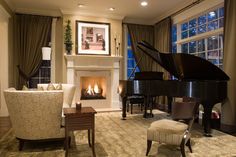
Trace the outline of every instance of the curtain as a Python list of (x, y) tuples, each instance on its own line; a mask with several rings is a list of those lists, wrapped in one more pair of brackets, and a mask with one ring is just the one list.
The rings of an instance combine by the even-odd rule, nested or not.
[(48, 46), (50, 39), (52, 17), (40, 16), (34, 15), (16, 14), (14, 17), (14, 39), (15, 45), (14, 43), (15, 51), (15, 68), (17, 65), (17, 67), (19, 71), (19, 75), (16, 75), (17, 85), (17, 89), (21, 89), (23, 85), (27, 85), (28, 80), (37, 72), (40, 66), (42, 59), (42, 47), (47, 46)]
[[(171, 49), (171, 17), (169, 17), (165, 19), (156, 24), (155, 24), (154, 28), (154, 32), (155, 36), (154, 45), (156, 49), (163, 53), (170, 53)], [(156, 70), (154, 71), (159, 71), (164, 72), (164, 79), (168, 79), (168, 72), (163, 69), (162, 67), (157, 64), (152, 68)]]
[(222, 121), (221, 121), (223, 128), (221, 129), (225, 129), (229, 131), (228, 129), (233, 128), (229, 126), (235, 126), (236, 124), (236, 73), (235, 69), (236, 65), (236, 52), (235, 54), (236, 46), (236, 1), (234, 0), (225, 0), (225, 4), (224, 8), (225, 10), (225, 14), (224, 19), (225, 17), (224, 28), (224, 53), (223, 66), (224, 70), (230, 78), (228, 82), (228, 88), (227, 90), (228, 98), (225, 103), (222, 107)]
[[(155, 37), (154, 44), (156, 49), (163, 53), (170, 53), (171, 47), (171, 17), (168, 17), (154, 25), (154, 31)], [(152, 67), (154, 71), (164, 72), (163, 73), (164, 80), (170, 79), (169, 78), (169, 73), (163, 68), (160, 65), (156, 64)], [(161, 104), (167, 104), (167, 97), (165, 96), (160, 96), (158, 100), (158, 103)], [(169, 111), (171, 110), (169, 109), (168, 109)]]
[[(148, 56), (146, 55), (138, 49), (137, 48), (137, 43), (143, 40), (144, 40), (153, 45), (154, 39), (154, 31), (153, 26), (143, 25), (131, 24), (127, 24), (128, 31), (130, 35), (131, 40), (131, 44), (135, 59), (138, 64), (140, 71), (151, 71), (152, 69), (153, 60)], [(142, 58), (141, 61), (140, 58), (141, 58)], [(139, 63), (139, 59), (140, 61)]]

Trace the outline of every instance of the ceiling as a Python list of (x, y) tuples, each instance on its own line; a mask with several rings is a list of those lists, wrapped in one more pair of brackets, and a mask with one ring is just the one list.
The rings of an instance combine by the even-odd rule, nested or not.
[[(142, 23), (151, 24), (156, 22), (188, 5), (192, 3), (197, 0), (145, 0), (148, 2), (148, 6), (144, 7), (140, 5), (141, 0), (5, 0), (9, 5), (15, 12), (45, 15), (60, 16), (63, 14), (74, 14), (90, 16), (107, 17), (117, 19), (121, 19), (125, 22), (138, 23)], [(115, 9), (113, 12), (108, 9), (113, 6)], [(78, 4), (84, 4), (84, 7), (78, 7)]]

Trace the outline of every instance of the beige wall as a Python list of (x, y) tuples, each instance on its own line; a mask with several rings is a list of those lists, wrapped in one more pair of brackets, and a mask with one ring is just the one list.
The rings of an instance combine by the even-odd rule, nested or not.
[[(76, 34), (76, 20), (84, 21), (99, 22), (110, 23), (110, 30), (111, 54), (112, 56), (115, 52), (115, 44), (114, 40), (115, 34), (120, 37), (120, 41), (122, 42), (122, 24), (122, 20), (117, 20), (105, 18), (93, 17), (84, 16), (70, 15), (64, 15), (62, 20), (59, 20), (57, 24), (57, 31), (56, 44), (57, 46), (56, 51), (58, 52), (58, 56), (56, 58), (56, 82), (66, 82), (66, 65), (64, 55), (64, 53), (66, 53), (64, 44), (63, 43), (63, 34), (60, 34), (60, 32), (63, 32), (67, 20), (71, 20), (72, 32), (72, 42), (74, 43), (73, 45), (72, 54), (75, 54), (76, 50), (75, 52)], [(122, 56), (123, 54), (123, 53), (122, 49), (121, 50)], [(60, 44), (61, 42), (61, 47), (57, 44)], [(122, 44), (121, 42), (121, 48), (122, 48)], [(61, 27), (62, 25), (63, 23), (63, 27)]]
[(2, 1), (0, 1), (0, 35), (1, 33), (0, 40), (0, 69), (1, 73), (0, 78), (0, 116), (8, 116), (8, 113), (4, 97), (3, 92), (6, 89), (10, 86), (13, 86), (13, 65), (12, 67), (13, 59), (13, 46), (12, 39), (13, 27), (12, 20), (11, 15), (12, 17), (12, 12), (10, 11), (8, 6)]

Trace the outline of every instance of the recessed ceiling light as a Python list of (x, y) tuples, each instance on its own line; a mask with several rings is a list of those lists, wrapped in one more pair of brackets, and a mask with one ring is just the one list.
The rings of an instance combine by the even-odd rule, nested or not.
[(114, 11), (116, 9), (114, 7), (110, 7), (109, 9), (110, 11)]
[(83, 7), (86, 5), (82, 4), (78, 4), (78, 7), (82, 8)]
[(144, 7), (148, 5), (147, 1), (142, 1), (141, 3), (141, 7), (142, 6)]

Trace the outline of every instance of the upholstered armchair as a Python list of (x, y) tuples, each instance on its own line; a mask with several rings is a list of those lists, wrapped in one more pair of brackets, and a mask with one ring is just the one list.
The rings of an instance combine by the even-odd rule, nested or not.
[(13, 89), (4, 90), (4, 94), (12, 125), (16, 138), (20, 140), (19, 150), (21, 150), (25, 141), (52, 139), (60, 139), (64, 140), (65, 136), (65, 129), (61, 127), (63, 98), (63, 91), (59, 90), (51, 91), (20, 91)]
[(152, 142), (153, 141), (154, 141), (167, 144), (180, 146), (182, 157), (185, 157), (185, 144), (189, 149), (191, 153), (192, 151), (190, 137), (190, 133), (192, 125), (194, 121), (194, 119), (195, 113), (198, 107), (198, 103), (190, 101), (186, 102), (174, 102), (172, 105), (172, 120), (168, 119), (164, 119), (153, 122), (147, 131), (147, 148), (146, 155), (147, 157), (151, 148)]
[[(72, 84), (60, 84), (62, 85), (62, 89), (64, 93), (63, 100), (63, 108), (73, 107), (72, 106), (72, 104), (75, 92), (76, 86)], [(42, 89), (47, 90), (48, 84), (38, 84), (37, 87), (40, 88), (44, 88)], [(53, 85), (55, 86), (59, 85), (55, 83)], [(74, 104), (73, 108), (75, 106)]]

